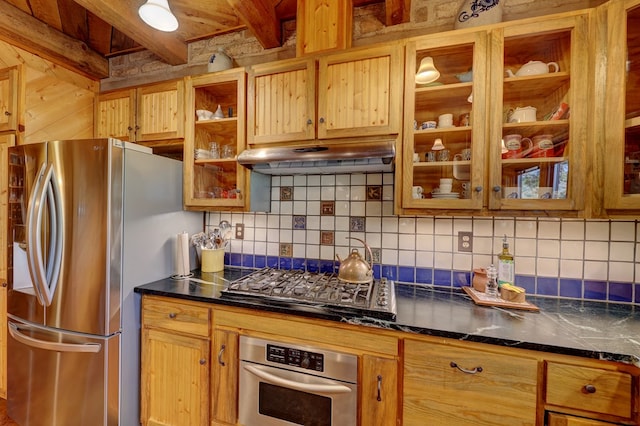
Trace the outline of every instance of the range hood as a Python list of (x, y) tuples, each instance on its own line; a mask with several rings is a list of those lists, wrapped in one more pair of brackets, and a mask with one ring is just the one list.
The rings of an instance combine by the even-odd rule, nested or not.
[(273, 175), (314, 174), (375, 172), (393, 172), (395, 153), (395, 139), (385, 139), (376, 141), (356, 142), (352, 140), (338, 141), (332, 140), (330, 144), (309, 144), (297, 146), (284, 146), (248, 149), (240, 153), (237, 159), (238, 163), (256, 172)]

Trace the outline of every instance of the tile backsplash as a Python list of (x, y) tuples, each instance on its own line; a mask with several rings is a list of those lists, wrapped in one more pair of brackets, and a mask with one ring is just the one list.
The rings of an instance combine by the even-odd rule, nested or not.
[[(244, 240), (231, 240), (226, 259), (228, 265), (251, 267), (274, 267), (304, 269), (314, 272), (337, 270), (336, 254), (347, 257), (353, 247), (364, 253), (361, 243), (346, 237), (364, 239), (372, 249), (375, 276), (382, 275), (399, 282), (450, 287), (458, 287), (469, 284), (473, 267), (485, 267), (496, 261), (505, 234), (516, 261), (516, 282), (531, 294), (579, 299), (604, 300), (619, 303), (640, 303), (640, 220), (591, 220), (577, 219), (502, 217), (397, 216), (393, 214), (394, 173), (363, 174), (274, 176), (272, 180), (271, 213), (243, 213), (209, 212), (207, 223), (213, 227), (222, 220), (245, 224)], [(472, 235), (472, 253), (458, 251), (459, 231), (470, 231)]]

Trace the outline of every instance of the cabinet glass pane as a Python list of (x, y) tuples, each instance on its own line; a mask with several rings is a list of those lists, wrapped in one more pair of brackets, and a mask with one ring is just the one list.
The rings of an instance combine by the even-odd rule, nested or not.
[(569, 152), (571, 145), (569, 140), (570, 112), (569, 100), (570, 96), (571, 30), (563, 30), (506, 39), (504, 47), (504, 64), (502, 150), (502, 198), (540, 199), (564, 199), (572, 196), (568, 192), (568, 178), (570, 169)]
[(624, 195), (640, 194), (640, 97), (638, 93), (640, 89), (640, 6), (628, 11), (627, 20), (627, 51), (626, 74), (626, 116), (624, 182)]
[[(422, 193), (414, 191), (413, 198), (435, 198), (454, 199), (471, 197), (469, 182), (471, 178), (472, 126), (472, 96), (473, 74), (472, 70), (474, 47), (473, 43), (418, 51), (415, 63), (420, 64), (423, 58), (432, 57), (434, 65), (441, 74), (436, 82), (417, 86), (415, 90), (413, 187), (421, 187)], [(451, 191), (440, 191), (440, 180), (444, 179), (453, 178)]]

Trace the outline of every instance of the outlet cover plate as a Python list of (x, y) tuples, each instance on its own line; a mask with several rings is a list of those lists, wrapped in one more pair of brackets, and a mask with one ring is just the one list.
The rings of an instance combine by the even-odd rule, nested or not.
[(244, 239), (244, 224), (240, 223), (236, 223), (238, 224), (235, 224), (235, 239), (242, 240)]
[(472, 232), (468, 231), (458, 231), (458, 252), (472, 252), (473, 246), (473, 236)]

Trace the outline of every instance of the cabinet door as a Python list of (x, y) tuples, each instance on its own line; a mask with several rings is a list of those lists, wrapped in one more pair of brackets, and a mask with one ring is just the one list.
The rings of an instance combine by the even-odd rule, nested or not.
[[(405, 70), (405, 117), (402, 177), (402, 207), (406, 209), (416, 208), (451, 209), (480, 209), (483, 205), (483, 188), (486, 152), (486, 85), (487, 81), (486, 58), (488, 54), (487, 33), (483, 31), (463, 34), (419, 38), (408, 43)], [(415, 78), (417, 70), (424, 59), (430, 57), (441, 75), (435, 82), (428, 84), (417, 84)], [(446, 192), (440, 192), (440, 179), (452, 179), (452, 188)], [(452, 124), (440, 122), (439, 117), (448, 114), (452, 116)]]
[(587, 181), (585, 177), (587, 171), (585, 151), (589, 145), (589, 85), (588, 14), (582, 14), (496, 28), (491, 31), (491, 91), (488, 96), (491, 101), (490, 152), (489, 208), (505, 210), (583, 210)]
[(237, 420), (238, 394), (238, 367), (239, 363), (238, 342), (238, 333), (234, 332), (216, 329), (214, 333), (212, 360), (213, 364), (211, 381), (212, 385), (212, 422), (216, 421), (231, 424), (236, 424)]
[(398, 134), (400, 129), (402, 90), (402, 66), (403, 48), (401, 44), (392, 43), (387, 46), (368, 49), (356, 50), (323, 57), (319, 61), (318, 108), (318, 138), (323, 139), (328, 138)]
[(316, 52), (332, 50), (343, 50), (351, 47), (352, 31), (352, 23), (353, 7), (352, 2), (344, 1), (329, 2), (325, 0), (306, 0), (297, 4), (297, 39), (296, 44), (297, 56), (302, 56)]
[(403, 409), (404, 426), (423, 425), (427, 418), (431, 424), (444, 425), (536, 425), (537, 373), (537, 361), (512, 355), (490, 353), (407, 339), (405, 343)]
[(0, 70), (0, 131), (23, 131), (23, 115), (25, 88), (20, 65)]
[(110, 137), (126, 141), (135, 141), (136, 135), (136, 116), (135, 89), (127, 89), (99, 94), (95, 102), (94, 125), (94, 133), (95, 137), (100, 138)]
[(312, 140), (315, 136), (315, 60), (293, 60), (269, 64), (256, 65), (249, 70), (248, 89), (247, 128), (249, 144), (253, 144), (275, 142)]
[(362, 372), (361, 387), (362, 391), (361, 402), (361, 424), (371, 426), (386, 426), (396, 424), (400, 424), (397, 414), (398, 408), (398, 384), (397, 380), (398, 370), (398, 363), (395, 359), (383, 358), (367, 355), (362, 356)]
[(136, 142), (145, 141), (169, 139), (183, 138), (185, 121), (184, 96), (184, 81), (179, 80), (164, 82), (136, 88), (136, 99), (137, 103), (136, 110), (137, 119)]
[(602, 132), (604, 143), (603, 154), (605, 179), (604, 204), (606, 209), (640, 210), (640, 98), (638, 94), (640, 90), (640, 0), (628, 0), (608, 3), (607, 77), (607, 91), (604, 122)]
[[(196, 209), (204, 209), (213, 207), (242, 210), (247, 206), (248, 171), (237, 163), (237, 154), (245, 149), (245, 101), (246, 75), (244, 69), (237, 69), (197, 76), (187, 80), (187, 103), (188, 107), (187, 128), (183, 154), (184, 168), (184, 198), (186, 206)], [(218, 104), (223, 112), (223, 118), (210, 118), (209, 115), (217, 110)]]
[(142, 335), (141, 380), (141, 420), (143, 425), (171, 425), (175, 426), (190, 425), (208, 425), (209, 419), (209, 340), (186, 336), (171, 332), (147, 328), (143, 328)]

